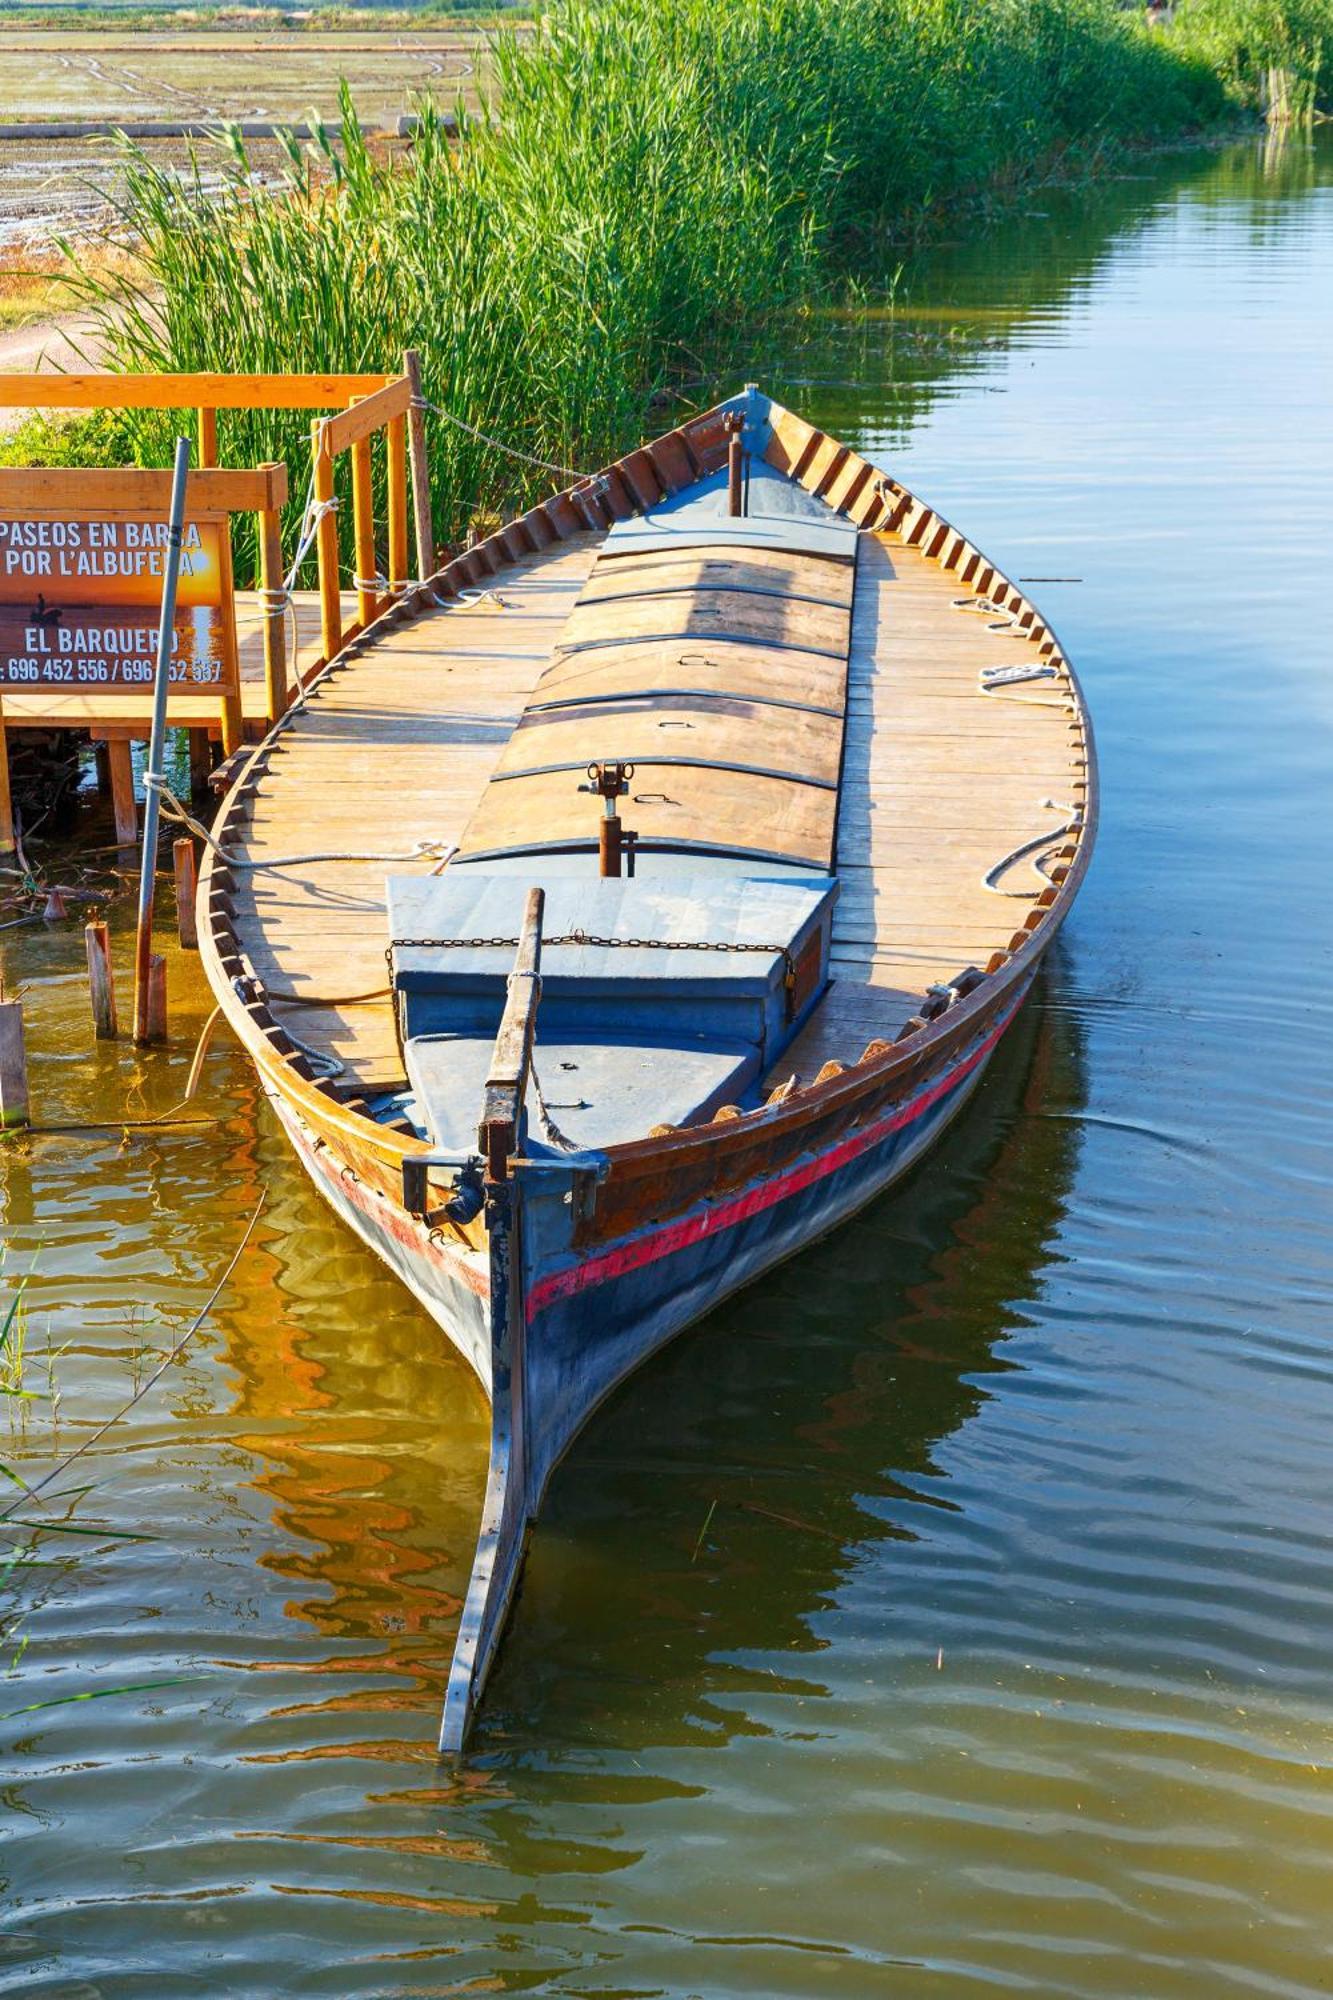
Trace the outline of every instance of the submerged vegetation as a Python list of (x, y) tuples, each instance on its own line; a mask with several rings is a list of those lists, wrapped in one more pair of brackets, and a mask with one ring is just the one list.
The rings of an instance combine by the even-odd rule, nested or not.
[[(428, 118), (406, 158), (373, 151), (359, 133), (349, 96), (339, 144), (317, 129), (305, 151), (292, 139), (287, 198), (256, 198), (239, 137), (222, 195), (130, 152), (117, 223), (141, 246), (140, 271), (129, 292), (89, 268), (72, 280), (83, 304), (94, 307), (113, 366), (176, 370), (396, 369), (404, 346), (422, 350), (428, 397), (464, 422), (562, 468), (596, 466), (642, 435), (652, 401), (734, 354), (738, 331), (807, 297), (841, 269), (887, 269), (892, 249), (940, 215), (1094, 159), (1109, 146), (1205, 129), (1260, 101), (1274, 65), (1294, 66), (1319, 90), (1333, 49), (1333, 0), (1183, 0), (1167, 23), (1094, 0), (558, 0), (531, 31), (498, 35), (494, 51), (495, 102), (477, 117), (460, 110), (458, 142)], [(550, 486), (544, 472), (515, 466), (461, 427), (436, 422), (431, 440), (438, 530), (454, 535), (476, 512)], [(166, 463), (171, 419), (143, 411), (101, 421), (71, 447)], [(296, 419), (241, 414), (223, 441), (228, 459), (300, 458), (307, 444)]]

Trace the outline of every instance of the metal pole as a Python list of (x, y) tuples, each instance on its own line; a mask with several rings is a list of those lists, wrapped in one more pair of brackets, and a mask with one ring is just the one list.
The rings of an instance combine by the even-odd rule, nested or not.
[(167, 705), (174, 640), (176, 599), (181, 558), (187, 482), (191, 445), (188, 436), (177, 436), (169, 519), (168, 549), (158, 632), (154, 697), (146, 777), (137, 925), (134, 1041), (140, 1045), (154, 1038), (150, 1018), (150, 967), (155, 868), (160, 811), (159, 786), (163, 771)]

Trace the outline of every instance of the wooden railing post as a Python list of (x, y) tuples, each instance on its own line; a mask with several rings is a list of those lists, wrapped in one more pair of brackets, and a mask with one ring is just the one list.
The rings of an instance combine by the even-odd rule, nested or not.
[(202, 468), (213, 468), (218, 465), (217, 412), (215, 408), (202, 406), (198, 410), (198, 440), (197, 463)]
[(231, 515), (222, 517), (218, 531), (220, 562), (222, 643), (224, 648), (224, 666), (231, 689), (222, 696), (221, 730), (224, 754), (231, 755), (244, 742), (244, 722), (240, 687), (239, 658), (231, 536)]
[(280, 513), (275, 509), (265, 509), (258, 514), (261, 599), (263, 607), (263, 641), (266, 687), (266, 712), (269, 723), (275, 722), (288, 707), (288, 679), (286, 653), (286, 608), (283, 598), (284, 577), (282, 567)]
[[(339, 569), (339, 545), (336, 521), (332, 511), (326, 511), (320, 517), (316, 531), (316, 540), (323, 654), (326, 661), (333, 659), (340, 649), (342, 636)], [(325, 448), (322, 420), (312, 423), (313, 495), (317, 507), (334, 499), (334, 474), (332, 457)]]
[(420, 358), (415, 350), (406, 350), (403, 359), (403, 371), (409, 382), (412, 400), (408, 415), (408, 439), (419, 580), (426, 581), (435, 571), (435, 551), (426, 447), (425, 413), (421, 382)]
[(402, 595), (408, 578), (408, 527), (406, 419), (399, 417), (390, 419), (386, 427), (388, 550), (388, 575), (390, 596), (395, 598)]
[(355, 440), (351, 445), (354, 555), (359, 624), (363, 627), (370, 624), (377, 612), (380, 603), (373, 579), (377, 575), (373, 509), (373, 473), (371, 453), (371, 440), (369, 436)]

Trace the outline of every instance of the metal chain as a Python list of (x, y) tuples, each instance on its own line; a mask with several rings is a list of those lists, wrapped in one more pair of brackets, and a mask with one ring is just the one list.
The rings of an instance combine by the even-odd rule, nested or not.
[[(782, 957), (788, 977), (794, 969), (791, 951), (784, 945), (741, 942), (678, 940), (632, 937), (609, 937), (576, 930), (568, 933), (542, 938), (543, 948), (564, 945), (619, 949), (648, 949), (668, 951), (692, 951), (722, 954), (759, 954)], [(520, 938), (503, 936), (473, 937), (409, 937), (393, 939), (385, 952), (392, 974), (392, 954), (397, 949), (475, 949), (494, 948), (517, 949)]]

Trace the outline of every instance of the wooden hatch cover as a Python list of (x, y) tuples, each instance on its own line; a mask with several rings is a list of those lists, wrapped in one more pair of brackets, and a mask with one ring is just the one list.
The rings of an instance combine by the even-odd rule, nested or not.
[(718, 480), (710, 480), (665, 508), (618, 524), (607, 539), (459, 845), (458, 861), (478, 861), (523, 853), (596, 848), (598, 807), (578, 786), (590, 763), (633, 763), (632, 814), (640, 851), (756, 855), (826, 872), (832, 868), (845, 712), (857, 530), (818, 502), (772, 475), (758, 480), (757, 504), (743, 517), (728, 517)]

